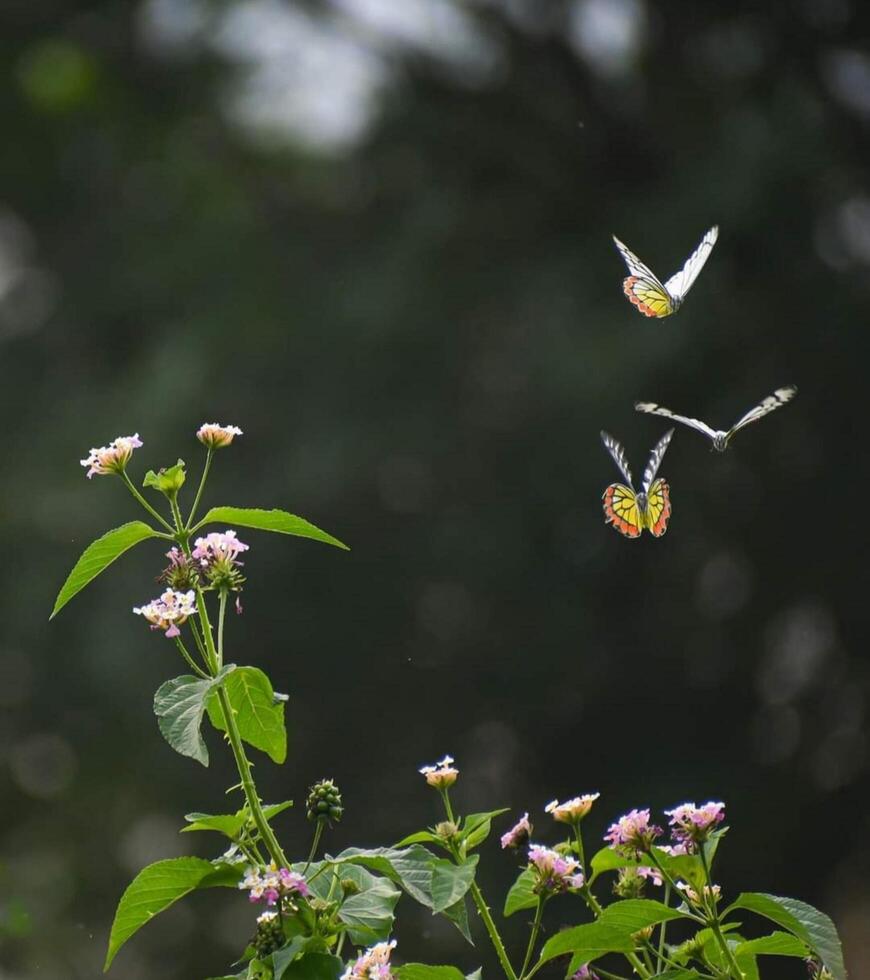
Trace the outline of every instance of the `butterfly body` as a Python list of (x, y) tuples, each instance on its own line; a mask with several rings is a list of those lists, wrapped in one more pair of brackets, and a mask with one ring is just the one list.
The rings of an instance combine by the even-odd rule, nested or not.
[(644, 528), (657, 538), (665, 534), (671, 513), (670, 493), (668, 483), (656, 474), (674, 430), (670, 429), (653, 450), (644, 473), (640, 492), (634, 489), (630, 471), (623, 448), (614, 438), (605, 432), (601, 433), (601, 439), (627, 483), (613, 483), (605, 489), (602, 499), (605, 521), (626, 537), (633, 538), (640, 537)]
[(714, 226), (706, 233), (693, 253), (686, 261), (681, 270), (663, 283), (658, 278), (627, 246), (614, 236), (614, 241), (630, 273), (623, 281), (623, 289), (630, 302), (646, 317), (662, 318), (671, 315), (679, 310), (685, 298), (707, 260), (718, 237), (718, 226)]
[(745, 426), (757, 421), (789, 402), (797, 394), (797, 386), (789, 385), (776, 390), (747, 412), (727, 431), (715, 430), (701, 420), (680, 415), (655, 403), (639, 402), (635, 404), (635, 409), (644, 413), (659, 415), (681, 423), (700, 432), (711, 440), (713, 451), (725, 452), (735, 434)]

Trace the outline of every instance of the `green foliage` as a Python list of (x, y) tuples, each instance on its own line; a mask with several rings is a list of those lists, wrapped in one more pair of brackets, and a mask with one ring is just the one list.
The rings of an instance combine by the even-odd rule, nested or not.
[(334, 955), (312, 952), (292, 961), (285, 966), (275, 970), (275, 980), (337, 980), (343, 970), (343, 964), (340, 958)]
[(235, 887), (241, 875), (237, 867), (217, 864), (195, 857), (182, 857), (159, 861), (141, 870), (124, 892), (119, 902), (111, 930), (104, 971), (108, 969), (120, 948), (144, 925), (160, 912), (194, 890), (219, 886)]
[(350, 550), (347, 546), (336, 538), (302, 518), (279, 509), (271, 510), (223, 506), (210, 509), (193, 530), (197, 530), (207, 524), (214, 523), (247, 527), (262, 530), (308, 538), (335, 546), (344, 550)]
[(461, 826), (460, 839), (467, 851), (475, 848), (488, 838), (491, 831), (491, 820), (508, 811), (509, 808), (501, 808), (492, 811), (470, 814), (465, 817)]
[(598, 957), (610, 952), (628, 953), (633, 951), (635, 944), (630, 935), (623, 930), (597, 922), (592, 922), (564, 930), (549, 939), (542, 949), (539, 960), (542, 964), (564, 954), (574, 954), (579, 962), (590, 962)]
[(538, 897), (533, 890), (536, 879), (534, 871), (530, 868), (525, 868), (520, 873), (508, 892), (504, 906), (503, 915), (508, 917), (519, 911), (535, 907), (538, 901)]
[(451, 966), (433, 966), (417, 963), (407, 963), (393, 971), (398, 980), (467, 980), (458, 968)]
[(479, 858), (479, 855), (471, 855), (460, 865), (444, 859), (439, 859), (434, 862), (432, 872), (432, 886), (433, 912), (441, 912), (462, 899), (473, 883)]
[[(189, 826), (182, 828), (180, 832), (201, 831), (214, 831), (222, 834), (233, 840), (237, 839), (246, 823), (251, 820), (249, 807), (244, 807), (233, 814), (221, 814), (215, 815), (197, 812), (186, 814), (184, 819), (189, 822)], [(292, 801), (285, 801), (281, 803), (263, 806), (263, 812), (268, 820), (294, 805)]]
[[(240, 735), (245, 742), (264, 752), (277, 764), (285, 762), (287, 751), (287, 738), (284, 720), (284, 702), (275, 698), (271, 682), (265, 673), (258, 668), (246, 666), (237, 668), (224, 680), (223, 687), (235, 715)], [(210, 721), (217, 730), (225, 733), (226, 725), (216, 690), (210, 690), (206, 705)]]
[(155, 693), (153, 709), (158, 718), (159, 727), (167, 742), (180, 754), (194, 759), (207, 767), (209, 760), (207, 748), (201, 734), (201, 723), (208, 699), (216, 685), (235, 669), (235, 665), (226, 665), (215, 678), (201, 678), (191, 675), (183, 675), (163, 683)]
[(834, 980), (847, 980), (841, 945), (835, 926), (828, 916), (804, 902), (797, 900), (760, 893), (742, 893), (728, 909), (726, 915), (736, 908), (748, 909), (773, 921), (805, 943), (817, 956), (833, 976)]
[(631, 935), (649, 926), (664, 922), (686, 917), (685, 913), (656, 901), (645, 899), (627, 899), (612, 903), (603, 910), (598, 921), (603, 925), (621, 930), (627, 935)]
[(58, 593), (50, 618), (53, 619), (62, 608), (79, 592), (121, 555), (135, 545), (146, 539), (157, 536), (156, 532), (148, 525), (141, 521), (132, 521), (110, 531), (98, 538), (87, 547), (78, 560)]
[(766, 936), (744, 942), (738, 945), (735, 952), (738, 956), (747, 953), (754, 955), (766, 954), (799, 957), (804, 958), (809, 956), (810, 950), (806, 943), (799, 939), (793, 934), (776, 931)]
[(171, 499), (175, 498), (186, 480), (185, 465), (183, 459), (179, 459), (173, 467), (162, 469), (155, 473), (152, 469), (146, 473), (143, 482), (143, 487), (156, 489)]
[[(365, 868), (348, 862), (335, 869), (333, 862), (328, 861), (310, 865), (307, 875), (312, 893), (324, 901), (338, 901), (341, 895), (340, 880), (349, 879), (355, 883), (359, 890), (342, 901), (337, 916), (346, 925), (350, 940), (359, 945), (366, 945), (386, 939), (392, 930), (395, 906), (401, 894), (389, 879), (373, 875)], [(295, 865), (294, 870), (303, 872), (304, 865)]]

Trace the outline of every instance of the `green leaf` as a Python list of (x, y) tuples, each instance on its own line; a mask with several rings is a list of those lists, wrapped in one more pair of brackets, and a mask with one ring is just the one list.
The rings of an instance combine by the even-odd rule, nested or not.
[[(185, 818), (190, 824), (179, 832), (200, 831), (215, 831), (223, 834), (233, 840), (237, 839), (250, 813), (246, 806), (233, 814), (224, 814), (214, 815), (197, 812), (186, 814)], [(268, 820), (292, 806), (293, 801), (285, 801), (279, 804), (264, 806), (263, 811)]]
[(701, 980), (702, 974), (695, 970), (691, 969), (671, 969), (657, 976), (657, 980)]
[(226, 665), (215, 678), (199, 678), (193, 675), (182, 675), (162, 684), (155, 693), (153, 709), (157, 716), (160, 730), (169, 744), (180, 754), (194, 759), (207, 767), (209, 761), (208, 752), (200, 731), (202, 719), (207, 700), (214, 686), (235, 669), (235, 665)]
[[(348, 935), (355, 945), (367, 945), (386, 939), (390, 934), (394, 919), (393, 910), (401, 894), (389, 879), (372, 875), (366, 868), (349, 862), (333, 867), (334, 861), (327, 860), (310, 865), (306, 873), (311, 891), (319, 898), (326, 900), (335, 899), (335, 877), (353, 880), (360, 892), (350, 896), (342, 902), (338, 915), (348, 928)], [(295, 864), (293, 870), (303, 872), (304, 864)]]
[(276, 980), (280, 977), (284, 980), (337, 980), (343, 971), (344, 967), (342, 960), (338, 957), (330, 954), (312, 952), (292, 961), (279, 973), (275, 973)]
[(565, 930), (550, 938), (545, 944), (538, 960), (543, 963), (562, 955), (570, 953), (575, 954), (584, 962), (590, 962), (596, 958), (610, 952), (628, 953), (634, 950), (635, 942), (623, 931), (596, 921)]
[(614, 902), (603, 910), (597, 922), (616, 929), (629, 936), (649, 926), (679, 918), (687, 918), (686, 914), (656, 901), (644, 899), (629, 899)]
[(395, 848), (402, 848), (415, 843), (430, 843), (437, 844), (444, 847), (444, 840), (436, 834), (430, 831), (420, 831), (407, 836), (394, 845)]
[(592, 857), (590, 864), (592, 872), (589, 882), (590, 886), (600, 874), (626, 867), (635, 867), (641, 864), (635, 857), (625, 857), (609, 846), (601, 849)]
[(119, 902), (111, 930), (104, 971), (107, 971), (118, 951), (128, 939), (157, 914), (193, 890), (219, 886), (236, 887), (241, 875), (240, 868), (228, 865), (216, 865), (203, 859), (192, 857), (180, 857), (157, 862), (141, 870), (124, 892)]
[(464, 974), (457, 968), (453, 966), (434, 966), (417, 963), (407, 963), (392, 971), (400, 980), (466, 980)]
[(508, 811), (509, 808), (502, 808), (493, 811), (471, 814), (464, 818), (460, 838), (465, 844), (467, 850), (471, 850), (481, 844), (489, 835), (491, 831), (491, 823), (492, 819)]
[(433, 912), (442, 912), (463, 898), (474, 880), (479, 855), (472, 855), (462, 864), (458, 865), (444, 859), (438, 859), (433, 863), (431, 888), (433, 903)]
[(143, 487), (156, 489), (167, 496), (171, 500), (176, 498), (186, 479), (185, 464), (182, 459), (178, 459), (177, 464), (168, 468), (162, 468), (156, 474), (152, 469), (147, 472), (143, 481)]
[[(264, 672), (254, 667), (238, 667), (224, 681), (223, 686), (235, 715), (240, 735), (244, 741), (267, 754), (277, 765), (285, 762), (287, 751), (287, 738), (284, 720), (284, 702), (275, 702), (271, 682)], [(213, 689), (208, 697), (207, 708), (211, 723), (218, 731), (225, 731), (226, 727), (217, 692)]]
[(737, 908), (747, 909), (772, 920), (807, 944), (833, 976), (834, 980), (846, 980), (846, 973), (840, 940), (833, 922), (828, 916), (809, 905), (798, 900), (759, 893), (741, 893), (725, 914)]
[(482, 968), (479, 967), (471, 973), (466, 975), (465, 980), (482, 980)]
[(762, 954), (800, 957), (805, 959), (809, 954), (809, 949), (806, 943), (789, 933), (776, 931), (766, 936), (744, 942), (738, 946), (734, 952), (738, 955), (748, 953), (754, 956)]
[(538, 897), (533, 890), (536, 879), (534, 872), (531, 868), (526, 868), (519, 875), (511, 887), (506, 897), (503, 914), (506, 918), (519, 911), (536, 907), (538, 902)]
[(432, 853), (420, 846), (413, 846), (406, 848), (382, 848), (366, 850), (348, 848), (330, 860), (336, 863), (359, 864), (385, 875), (401, 887), (414, 899), (429, 908), (435, 907), (432, 892), (432, 879), (433, 865), (437, 859)]
[(270, 961), (274, 975), (274, 980), (279, 980), (292, 962), (300, 956), (311, 938), (303, 935), (294, 936), (288, 944), (271, 954)]
[(54, 618), (57, 614), (72, 598), (121, 555), (135, 545), (146, 539), (157, 536), (157, 532), (142, 521), (132, 521), (108, 532), (87, 547), (73, 568), (57, 596), (50, 619)]
[(193, 530), (197, 530), (208, 523), (221, 523), (229, 526), (235, 525), (308, 538), (332, 545), (345, 550), (350, 550), (346, 545), (334, 537), (302, 518), (279, 509), (271, 510), (223, 506), (210, 509)]
[(445, 909), (442, 913), (458, 930), (466, 940), (470, 944), (474, 945), (470, 931), (468, 915), (468, 900), (467, 895), (453, 905)]

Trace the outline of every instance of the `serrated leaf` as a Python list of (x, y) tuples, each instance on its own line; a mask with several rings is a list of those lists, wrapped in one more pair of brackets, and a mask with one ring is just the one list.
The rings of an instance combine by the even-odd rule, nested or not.
[(401, 980), (466, 980), (465, 975), (457, 968), (453, 966), (435, 966), (418, 963), (407, 963), (391, 971)]
[[(215, 815), (197, 812), (186, 814), (184, 819), (189, 822), (189, 826), (182, 828), (180, 832), (201, 831), (213, 831), (221, 833), (233, 840), (237, 838), (249, 816), (249, 810), (245, 807), (232, 814), (221, 814)], [(293, 801), (285, 801), (278, 804), (266, 805), (262, 807), (266, 819), (270, 820), (275, 816), (293, 805)]]
[(489, 835), (491, 831), (491, 820), (508, 811), (509, 808), (501, 808), (491, 811), (472, 814), (466, 816), (463, 822), (460, 837), (468, 851), (480, 845)]
[[(348, 934), (353, 944), (366, 946), (388, 938), (394, 920), (393, 909), (401, 894), (389, 879), (376, 876), (360, 865), (349, 862), (334, 865), (333, 861), (327, 860), (309, 865), (306, 873), (312, 893), (324, 900), (334, 899), (341, 894), (337, 887), (338, 879), (350, 879), (359, 887), (359, 893), (350, 896), (342, 902), (338, 915), (348, 928)], [(305, 864), (295, 864), (292, 869), (302, 873)]]
[(519, 911), (536, 907), (539, 899), (533, 890), (536, 879), (534, 871), (530, 868), (526, 868), (519, 875), (511, 887), (506, 897), (503, 914), (506, 918)]
[(597, 958), (610, 952), (632, 952), (636, 944), (623, 930), (608, 926), (597, 921), (568, 929), (558, 933), (546, 942), (539, 957), (539, 962), (544, 963), (559, 956), (567, 954), (576, 954), (582, 962), (590, 962)]
[(804, 902), (762, 893), (742, 893), (726, 912), (739, 908), (747, 909), (772, 920), (806, 943), (831, 973), (835, 980), (846, 980), (846, 973), (840, 940), (833, 922), (828, 916)]
[(443, 839), (436, 834), (430, 831), (420, 831), (409, 835), (398, 842), (393, 846), (396, 848), (402, 848), (415, 843), (431, 843), (439, 845), (443, 847), (444, 843)]
[(468, 913), (468, 901), (467, 896), (465, 896), (454, 904), (445, 909), (442, 913), (450, 922), (454, 924), (459, 931), (469, 944), (474, 945), (469, 926)]
[(598, 922), (618, 930), (629, 936), (650, 926), (675, 919), (688, 917), (682, 912), (654, 900), (642, 899), (628, 899), (615, 902), (605, 908), (599, 917)]
[[(222, 685), (234, 712), (240, 736), (244, 741), (267, 754), (276, 764), (281, 764), (286, 760), (287, 738), (284, 720), (284, 702), (275, 702), (271, 682), (265, 673), (258, 668), (246, 666), (236, 668)], [(223, 732), (226, 728), (217, 691), (211, 691), (206, 705), (210, 721), (216, 729)]]
[(600, 874), (626, 867), (632, 867), (639, 866), (640, 862), (635, 857), (627, 857), (620, 854), (609, 846), (601, 849), (593, 856), (590, 862), (592, 873), (589, 879), (590, 886)]
[(110, 936), (104, 971), (108, 970), (119, 949), (144, 925), (156, 915), (193, 890), (218, 886), (236, 887), (241, 875), (240, 868), (227, 865), (218, 865), (196, 857), (183, 857), (159, 861), (145, 868), (134, 878), (121, 897), (115, 915)]
[(200, 678), (193, 675), (182, 675), (166, 682), (159, 687), (154, 697), (153, 711), (157, 717), (160, 730), (171, 747), (184, 756), (192, 758), (208, 767), (209, 756), (200, 729), (208, 698), (213, 688), (235, 669), (235, 665), (226, 665), (215, 678)]
[(337, 863), (348, 863), (361, 865), (385, 875), (398, 884), (414, 899), (429, 908), (433, 908), (434, 902), (432, 895), (432, 873), (434, 863), (437, 859), (432, 853), (419, 845), (405, 848), (381, 848), (365, 850), (349, 847), (330, 860)]
[(288, 964), (280, 974), (276, 973), (275, 978), (280, 977), (284, 980), (338, 980), (345, 966), (339, 957), (329, 954), (312, 952), (304, 955)]
[(132, 521), (108, 532), (90, 544), (81, 555), (61, 588), (49, 619), (53, 619), (57, 614), (72, 598), (121, 555), (135, 545), (146, 539), (157, 536), (157, 532), (142, 521)]
[(210, 509), (193, 530), (196, 530), (208, 523), (220, 523), (230, 526), (234, 525), (308, 538), (332, 545), (345, 550), (350, 550), (347, 546), (336, 538), (302, 518), (279, 509), (267, 510), (263, 509), (222, 506)]
[(749, 953), (755, 956), (763, 954), (789, 956), (805, 958), (809, 955), (809, 947), (794, 934), (776, 931), (766, 936), (744, 942), (736, 947), (735, 952), (738, 955)]
[(463, 898), (474, 880), (479, 855), (470, 855), (463, 864), (458, 865), (444, 859), (435, 859), (432, 868), (432, 881), (431, 888), (433, 903), (433, 912), (442, 912)]

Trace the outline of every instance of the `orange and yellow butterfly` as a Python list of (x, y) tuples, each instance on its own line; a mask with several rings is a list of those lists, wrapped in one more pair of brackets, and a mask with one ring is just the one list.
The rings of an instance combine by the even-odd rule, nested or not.
[(661, 537), (666, 531), (671, 513), (671, 507), (668, 483), (662, 478), (656, 479), (656, 474), (674, 431), (672, 428), (661, 438), (652, 451), (643, 476), (641, 493), (633, 489), (631, 474), (623, 447), (605, 431), (600, 432), (602, 440), (628, 485), (614, 483), (607, 487), (603, 495), (603, 506), (606, 522), (628, 538), (638, 538), (645, 528), (656, 537)]
[(630, 301), (644, 316), (662, 318), (675, 313), (680, 307), (707, 260), (718, 238), (718, 226), (713, 226), (704, 236), (696, 249), (686, 261), (682, 269), (663, 284), (643, 262), (614, 235), (613, 239), (631, 274), (623, 280), (623, 290)]

